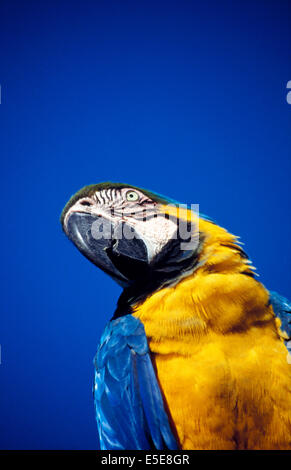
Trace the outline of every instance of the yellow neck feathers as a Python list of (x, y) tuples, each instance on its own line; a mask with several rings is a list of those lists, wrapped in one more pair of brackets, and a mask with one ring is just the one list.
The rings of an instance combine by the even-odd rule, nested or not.
[(260, 324), (261, 327), (274, 321), (271, 307), (267, 307), (269, 295), (266, 289), (253, 276), (253, 268), (239, 246), (236, 237), (220, 227), (208, 221), (199, 219), (199, 231), (203, 236), (199, 267), (190, 275), (182, 279), (175, 285), (163, 288), (152, 294), (144, 301), (133, 306), (133, 314), (143, 322), (152, 352), (167, 354), (176, 352), (180, 354), (192, 354), (197, 344), (210, 339), (208, 335), (218, 335), (245, 331)]

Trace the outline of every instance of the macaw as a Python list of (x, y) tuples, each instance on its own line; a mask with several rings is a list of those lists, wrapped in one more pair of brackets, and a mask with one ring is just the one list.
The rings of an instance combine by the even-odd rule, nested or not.
[(94, 401), (101, 449), (114, 450), (184, 449), (291, 449), (291, 303), (278, 294), (267, 290), (257, 279), (254, 268), (236, 237), (207, 217), (197, 213), (187, 206), (153, 192), (126, 184), (108, 182), (84, 187), (71, 198), (62, 212), (61, 221), (65, 233), (83, 255), (124, 287), (116, 309), (101, 338), (94, 361), (95, 369)]

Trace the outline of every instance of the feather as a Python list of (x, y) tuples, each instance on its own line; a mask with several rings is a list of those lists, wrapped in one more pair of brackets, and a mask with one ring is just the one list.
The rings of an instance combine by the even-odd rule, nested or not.
[(291, 355), (291, 302), (276, 292), (272, 291), (270, 293), (270, 302), (272, 305), (275, 315), (280, 321), (280, 332), (284, 340), (285, 345)]
[(146, 336), (142, 322), (131, 315), (127, 315), (111, 321), (107, 326), (102, 337), (94, 362), (96, 370), (95, 379), (94, 397), (97, 421), (101, 447), (104, 450), (132, 449), (143, 450), (155, 449), (162, 450), (169, 449), (173, 450), (178, 449), (178, 445), (171, 429), (161, 393), (151, 360)]

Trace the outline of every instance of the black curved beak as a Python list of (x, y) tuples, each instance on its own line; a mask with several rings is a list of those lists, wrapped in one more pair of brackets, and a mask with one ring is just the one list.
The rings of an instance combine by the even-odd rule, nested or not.
[(147, 248), (143, 241), (131, 227), (124, 223), (115, 226), (108, 220), (104, 218), (81, 212), (72, 212), (67, 219), (64, 229), (68, 237), (85, 257), (110, 276), (123, 287), (127, 287), (147, 274), (149, 270)]

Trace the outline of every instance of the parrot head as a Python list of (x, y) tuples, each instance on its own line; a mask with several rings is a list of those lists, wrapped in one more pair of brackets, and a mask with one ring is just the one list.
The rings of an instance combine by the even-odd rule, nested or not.
[[(192, 269), (196, 262), (199, 249), (199, 241), (193, 243), (193, 220), (189, 221), (189, 212), (186, 208), (182, 209), (178, 202), (155, 193), (129, 185), (109, 182), (84, 187), (73, 196), (66, 205), (61, 216), (61, 221), (64, 232), (84, 256), (110, 276), (124, 288), (140, 285), (156, 286), (169, 282)], [(183, 230), (181, 230), (181, 220), (183, 220)]]

